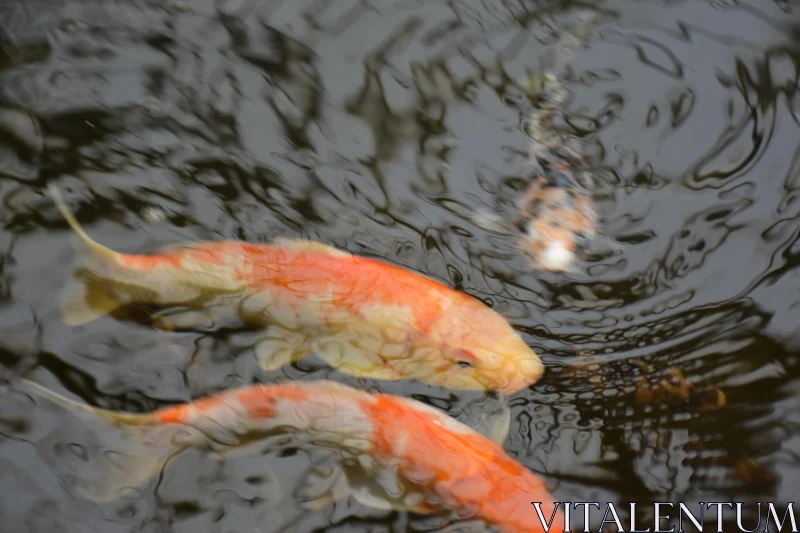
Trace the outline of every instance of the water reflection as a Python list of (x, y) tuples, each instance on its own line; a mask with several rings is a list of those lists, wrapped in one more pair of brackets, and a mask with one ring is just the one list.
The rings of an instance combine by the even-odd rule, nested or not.
[[(64, 264), (72, 246), (43, 187), (51, 180), (64, 189), (93, 238), (125, 251), (151, 250), (172, 242), (224, 238), (263, 242), (276, 237), (304, 237), (420, 271), (479, 298), (510, 319), (548, 366), (542, 382), (511, 398), (512, 424), (504, 449), (548, 480), (560, 500), (635, 501), (791, 500), (796, 493), (797, 447), (797, 268), (798, 41), (800, 18), (795, 8), (779, 1), (752, 6), (731, 2), (602, 2), (589, 45), (559, 71), (572, 96), (567, 105), (570, 124), (586, 143), (605, 240), (596, 241), (582, 272), (565, 276), (531, 270), (507, 238), (476, 226), (468, 216), (480, 208), (502, 213), (520, 194), (528, 143), (514, 86), (527, 72), (550, 62), (559, 32), (573, 25), (587, 5), (567, 2), (288, 2), (218, 3), (194, 1), (126, 4), (95, 2), (4, 2), (0, 82), (0, 167), (0, 289), (4, 366), (40, 364), (91, 403), (136, 411), (261, 379), (332, 379), (424, 399), (455, 412), (471, 397), (417, 384), (350, 380), (313, 359), (265, 376), (243, 353), (250, 339), (229, 331), (182, 333), (158, 331), (141, 322), (109, 322), (73, 329), (61, 324), (54, 299), (67, 274)], [(269, 526), (275, 503), (247, 472), (273, 473), (282, 484), (298, 477), (300, 466), (282, 457), (241, 458), (211, 465), (192, 455), (166, 471), (160, 489), (101, 510), (78, 503), (61, 490), (53, 457), (58, 443), (86, 443), (94, 437), (57, 412), (38, 407), (19, 416), (34, 434), (4, 420), (1, 459), (4, 519), (20, 529), (157, 527), (218, 529)], [(699, 391), (720, 389), (726, 404), (712, 411), (693, 405), (636, 405), (638, 379), (669, 380), (676, 368)], [(329, 524), (334, 531), (404, 530), (409, 516), (372, 512), (347, 502), (313, 514), (297, 531)], [(154, 208), (165, 217), (149, 220)]]

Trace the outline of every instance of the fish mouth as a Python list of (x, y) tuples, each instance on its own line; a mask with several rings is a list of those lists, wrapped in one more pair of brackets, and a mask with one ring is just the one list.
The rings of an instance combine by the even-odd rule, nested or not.
[(544, 373), (544, 366), (542, 362), (538, 359), (527, 359), (519, 362), (513, 373), (509, 374), (507, 382), (500, 387), (497, 388), (498, 392), (508, 395), (516, 393), (533, 385), (539, 381)]

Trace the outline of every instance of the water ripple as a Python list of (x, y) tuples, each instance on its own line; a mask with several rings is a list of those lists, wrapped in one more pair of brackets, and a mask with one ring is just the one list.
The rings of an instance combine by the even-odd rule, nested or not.
[[(71, 242), (43, 187), (57, 182), (95, 239), (124, 251), (144, 251), (181, 240), (305, 237), (411, 268), (473, 295), (507, 316), (549, 366), (543, 381), (511, 398), (512, 427), (504, 448), (548, 481), (557, 499), (612, 501), (791, 501), (796, 493), (800, 434), (797, 410), (800, 181), (800, 13), (789, 2), (679, 1), (452, 2), (313, 0), (303, 2), (34, 0), (0, 5), (0, 361), (5, 372), (39, 368), (53, 388), (107, 408), (139, 411), (260, 380), (325, 378), (420, 399), (459, 416), (475, 398), (414, 383), (380, 383), (341, 376), (313, 357), (264, 376), (248, 349), (248, 333), (222, 329), (181, 334), (153, 329), (144, 315), (71, 329), (60, 323), (55, 304)], [(102, 509), (72, 500), (61, 484), (109, 444), (65, 414), (3, 395), (0, 444), (0, 514), (9, 527), (28, 531), (229, 530), (368, 532), (441, 529), (434, 519), (368, 509), (350, 500), (307, 515), (296, 506), (291, 492), (311, 458), (287, 444), (234, 459), (209, 461), (199, 452), (178, 457), (150, 486)], [(525, 185), (522, 175), (530, 141), (523, 130), (531, 104), (523, 78), (544, 68), (554, 68), (571, 93), (565, 109), (568, 126), (586, 143), (603, 227), (580, 272), (564, 275), (531, 271), (507, 237), (474, 224), (477, 211), (508, 215)], [(587, 46), (566, 54), (559, 38), (593, 15)]]

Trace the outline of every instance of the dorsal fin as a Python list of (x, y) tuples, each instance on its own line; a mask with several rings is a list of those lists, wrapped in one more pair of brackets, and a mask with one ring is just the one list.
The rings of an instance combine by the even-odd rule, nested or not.
[(171, 243), (156, 247), (153, 253), (155, 255), (174, 255), (187, 252), (193, 250), (210, 247), (218, 243), (214, 241), (198, 241), (194, 242), (189, 242)]
[(352, 255), (348, 252), (339, 249), (316, 241), (305, 239), (277, 238), (270, 243), (274, 246), (292, 250), (305, 251), (325, 252), (340, 257), (348, 257)]

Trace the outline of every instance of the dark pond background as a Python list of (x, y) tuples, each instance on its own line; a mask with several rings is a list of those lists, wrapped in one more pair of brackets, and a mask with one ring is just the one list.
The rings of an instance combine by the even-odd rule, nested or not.
[[(268, 375), (259, 371), (242, 332), (174, 333), (156, 330), (145, 321), (103, 319), (78, 328), (64, 326), (56, 312), (57, 297), (73, 256), (71, 236), (44, 189), (56, 182), (94, 239), (122, 251), (143, 252), (188, 239), (237, 239), (261, 243), (278, 236), (311, 238), (425, 273), (482, 299), (507, 317), (548, 365), (543, 381), (511, 398), (512, 426), (504, 449), (548, 481), (556, 500), (611, 502), (681, 501), (694, 506), (701, 501), (790, 502), (798, 495), (800, 468), (800, 337), (800, 124), (800, 7), (790, 2), (717, 0), (576, 2), (349, 0), (223, 2), (211, 0), (109, 1), (4, 0), (0, 7), (0, 358), (6, 377), (20, 371), (62, 394), (99, 406), (138, 412), (260, 380), (329, 378), (370, 389), (413, 396), (456, 414), (473, 396), (410, 383), (367, 382), (340, 375), (313, 358)], [(428, 519), (368, 509), (348, 500), (316, 513), (302, 514), (291, 500), (292, 483), (309, 461), (303, 452), (286, 448), (213, 463), (196, 452), (178, 457), (136, 496), (102, 506), (82, 501), (63, 488), (63, 473), (103, 439), (57, 408), (9, 394), (0, 398), (0, 530), (36, 532), (214, 531), (371, 532), (441, 530)], [(529, 142), (521, 127), (520, 91), (512, 84), (543, 65), (559, 37), (589, 12), (596, 12), (587, 48), (579, 50), (557, 71), (572, 92), (567, 111), (596, 171), (604, 235), (578, 273), (564, 275), (530, 271), (506, 238), (480, 229), (468, 215), (514, 201)]]

